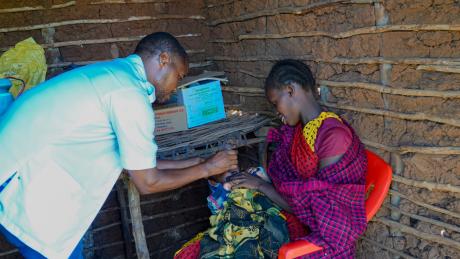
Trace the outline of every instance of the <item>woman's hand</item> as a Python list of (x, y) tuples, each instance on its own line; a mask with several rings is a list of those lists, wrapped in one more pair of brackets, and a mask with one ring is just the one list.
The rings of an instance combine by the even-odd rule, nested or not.
[(250, 189), (254, 189), (260, 191), (260, 187), (266, 183), (266, 182), (258, 177), (256, 177), (246, 173), (237, 173), (239, 174), (232, 175), (229, 180), (232, 186), (232, 189), (237, 188), (242, 188), (242, 187)]

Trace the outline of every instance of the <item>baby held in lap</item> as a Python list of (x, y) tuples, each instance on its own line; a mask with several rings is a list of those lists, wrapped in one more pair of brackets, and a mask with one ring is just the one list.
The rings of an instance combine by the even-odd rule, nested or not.
[(281, 212), (281, 208), (256, 188), (241, 187), (243, 178), (249, 176), (263, 183), (272, 183), (262, 167), (248, 169), (243, 172), (230, 172), (214, 177), (208, 181), (211, 192), (207, 199), (209, 208), (212, 213), (210, 217), (210, 228), (198, 235), (176, 253), (175, 259), (196, 258), (206, 259), (227, 258), (276, 258), (280, 247), (289, 241), (289, 234), (285, 218)]
[(231, 182), (233, 178), (243, 173), (246, 173), (258, 177), (267, 182), (271, 184), (271, 182), (263, 167), (257, 167), (253, 168), (249, 168), (244, 172), (229, 172), (210, 178), (208, 182), (211, 193), (207, 198), (208, 204), (209, 209), (211, 210), (212, 214), (216, 214), (218, 210), (222, 209), (224, 207), (224, 203), (228, 198), (228, 196), (231, 191), (233, 186)]

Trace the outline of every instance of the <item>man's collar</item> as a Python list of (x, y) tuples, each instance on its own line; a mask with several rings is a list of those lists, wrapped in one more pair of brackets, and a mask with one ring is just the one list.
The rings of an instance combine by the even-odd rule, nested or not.
[(155, 102), (155, 88), (147, 79), (147, 77), (143, 62), (140, 56), (136, 54), (133, 54), (125, 58), (134, 66), (132, 67), (134, 67), (139, 80), (141, 85), (146, 92), (148, 96), (151, 103)]

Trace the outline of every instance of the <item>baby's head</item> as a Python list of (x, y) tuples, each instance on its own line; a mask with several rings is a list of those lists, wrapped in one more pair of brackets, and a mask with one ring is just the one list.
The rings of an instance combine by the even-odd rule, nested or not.
[(226, 172), (224, 173), (219, 175), (215, 175), (211, 177), (210, 176), (210, 180), (215, 182), (220, 183), (223, 185), (224, 189), (228, 190), (227, 191), (231, 190), (231, 186), (232, 187), (230, 183), (227, 183), (227, 179), (234, 174), (231, 172)]
[[(240, 172), (227, 172), (222, 174), (214, 176), (213, 176), (211, 180), (222, 184), (225, 190), (230, 191), (232, 188), (232, 186), (230, 178), (235, 174), (240, 174)], [(270, 180), (261, 167), (258, 167), (254, 168), (249, 168), (244, 172), (252, 175), (258, 177), (267, 182), (271, 182)]]
[(229, 178), (232, 174), (232, 172), (226, 172), (224, 173), (219, 175), (215, 175), (209, 178), (215, 182), (222, 183), (222, 184), (226, 182), (227, 178)]

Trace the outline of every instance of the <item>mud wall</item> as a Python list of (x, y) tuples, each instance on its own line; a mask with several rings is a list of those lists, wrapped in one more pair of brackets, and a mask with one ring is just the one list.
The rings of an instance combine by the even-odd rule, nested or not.
[[(55, 75), (75, 65), (83, 65), (97, 61), (127, 56), (133, 51), (138, 40), (144, 35), (157, 31), (167, 31), (176, 36), (186, 49), (191, 59), (191, 72), (196, 73), (204, 69), (209, 69), (210, 62), (205, 61), (205, 46), (207, 42), (207, 28), (203, 14), (203, 1), (147, 0), (124, 0), (32, 1), (11, 1), (0, 1), (0, 53), (25, 38), (32, 37), (45, 48), (48, 67), (48, 77)], [(172, 192), (141, 197), (141, 204), (147, 241), (152, 258), (170, 258), (180, 245), (208, 226), (209, 213), (206, 207), (207, 188), (202, 181)], [(122, 218), (129, 222), (129, 209), (120, 201), (126, 198), (126, 189), (122, 187), (113, 190), (84, 238), (86, 258), (132, 258), (136, 257), (132, 233), (124, 228)], [(0, 236), (0, 259), (21, 258), (18, 252)]]
[(49, 68), (48, 75), (51, 76), (71, 65), (83, 65), (98, 61), (127, 56), (133, 51), (139, 39), (143, 36), (156, 31), (167, 31), (176, 36), (186, 49), (191, 58), (192, 66), (195, 70), (204, 68), (210, 64), (205, 62), (204, 45), (207, 38), (207, 29), (204, 22), (205, 17), (201, 14), (203, 1), (146, 0), (82, 0), (76, 1), (60, 0), (32, 1), (1, 1), (0, 6), (0, 48), (2, 52), (19, 41), (31, 36), (46, 49), (47, 63)]
[[(350, 121), (369, 148), (376, 151), (393, 165), (395, 175), (391, 196), (369, 227), (358, 248), (359, 258), (456, 258), (460, 251), (460, 204), (459, 200), (460, 170), (460, 4), (458, 0), (428, 1), (375, 1), (370, 0), (338, 1), (233, 0), (227, 1), (123, 0), (31, 1), (1, 1), (0, 6), (0, 47), (1, 51), (30, 36), (45, 47), (50, 76), (61, 72), (72, 64), (80, 65), (130, 54), (140, 36), (159, 30), (168, 31), (177, 36), (191, 55), (192, 71), (216, 68), (227, 71), (231, 83), (224, 88), (226, 103), (230, 106), (253, 111), (273, 112), (263, 96), (263, 81), (273, 63), (282, 58), (298, 58), (310, 65), (318, 80), (324, 106), (341, 114)], [(199, 182), (180, 190), (141, 198), (145, 230), (152, 258), (170, 257), (176, 248), (206, 226), (208, 216), (204, 201), (206, 193), (203, 183)], [(126, 217), (119, 193), (115, 187), (85, 238), (85, 254), (90, 258), (124, 258), (128, 250), (134, 252), (131, 233), (124, 235), (122, 217)], [(0, 237), (0, 258), (18, 258), (19, 254)]]
[(209, 35), (208, 59), (217, 63), (219, 69), (225, 70), (230, 75), (230, 86), (225, 88), (227, 104), (243, 109), (262, 112), (272, 111), (263, 97), (263, 81), (275, 61), (284, 58), (301, 59), (311, 67), (318, 81), (324, 106), (341, 114), (350, 121), (370, 150), (376, 151), (393, 166), (395, 176), (392, 186), (392, 194), (376, 217), (370, 224), (365, 236), (359, 241), (358, 252), (359, 258), (457, 258), (460, 251), (460, 159), (460, 1), (286, 1), (282, 0), (210, 1), (206, 3)]

